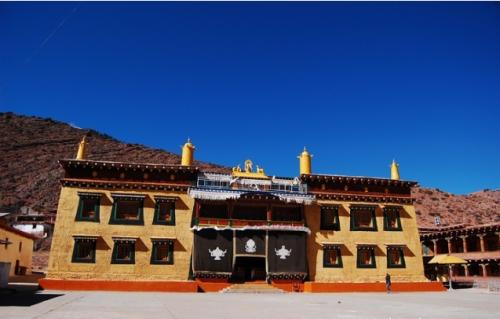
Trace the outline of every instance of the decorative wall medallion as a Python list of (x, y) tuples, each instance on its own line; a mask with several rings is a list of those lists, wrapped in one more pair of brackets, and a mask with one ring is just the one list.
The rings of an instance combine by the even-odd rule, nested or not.
[(218, 261), (221, 260), (222, 257), (224, 257), (227, 251), (228, 250), (221, 250), (217, 245), (216, 249), (212, 250), (208, 249), (210, 256), (214, 258), (214, 260)]
[(255, 253), (256, 251), (256, 244), (254, 240), (250, 239), (246, 242), (245, 247), (245, 252), (250, 253)]
[(280, 257), (280, 259), (285, 259), (291, 255), (292, 249), (289, 249), (289, 250), (285, 248), (285, 245), (282, 245), (280, 249), (278, 250), (275, 249), (276, 255)]

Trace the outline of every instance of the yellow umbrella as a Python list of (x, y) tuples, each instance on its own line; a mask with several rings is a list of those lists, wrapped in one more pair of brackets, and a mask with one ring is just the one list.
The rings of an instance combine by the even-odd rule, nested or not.
[(436, 255), (427, 263), (432, 264), (438, 264), (440, 260), (447, 256), (448, 255)]
[(454, 264), (465, 264), (468, 262), (467, 261), (463, 259), (456, 256), (455, 256), (444, 254), (440, 255), (437, 255), (432, 258), (429, 262), (429, 264), (453, 265)]
[(443, 254), (441, 255), (437, 255), (432, 258), (429, 262), (429, 264), (433, 264), (448, 265), (449, 271), (449, 289), (452, 290), (452, 285), (451, 281), (452, 273), (452, 265), (457, 264), (465, 264), (468, 262), (467, 261), (463, 259), (456, 256), (452, 256), (447, 254)]

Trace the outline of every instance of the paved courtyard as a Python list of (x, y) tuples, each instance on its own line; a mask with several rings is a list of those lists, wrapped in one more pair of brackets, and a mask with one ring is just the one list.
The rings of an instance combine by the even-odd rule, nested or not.
[(500, 318), (500, 295), (479, 290), (457, 290), (452, 292), (434, 293), (397, 293), (393, 294), (373, 293), (309, 294), (222, 294), (218, 293), (198, 294), (158, 293), (85, 292), (69, 292), (47, 291), (32, 293), (0, 294), (0, 319), (26, 318), (68, 318), (72, 319), (85, 318), (109, 319), (114, 318), (161, 318), (165, 319), (196, 318), (252, 319), (259, 318), (350, 318), (469, 318)]

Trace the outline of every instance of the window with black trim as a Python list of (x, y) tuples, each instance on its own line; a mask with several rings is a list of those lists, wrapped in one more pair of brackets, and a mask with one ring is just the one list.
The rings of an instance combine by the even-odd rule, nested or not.
[(389, 246), (388, 248), (387, 246), (387, 268), (404, 268), (406, 267), (405, 263), (404, 254), (404, 247), (401, 247), (397, 246), (393, 247)]
[(384, 230), (389, 231), (402, 231), (402, 226), (401, 224), (399, 207), (384, 207)]
[(171, 199), (155, 198), (156, 202), (155, 207), (155, 211), (153, 220), (153, 224), (162, 225), (175, 225), (175, 199)]
[(267, 206), (257, 205), (235, 205), (233, 208), (232, 217), (233, 219), (248, 220), (267, 220), (267, 214), (268, 210)]
[(102, 194), (86, 193), (79, 193), (79, 203), (75, 220), (78, 221), (86, 221), (99, 222), (100, 200)]
[(320, 230), (336, 230), (336, 231), (340, 230), (340, 225), (338, 211), (338, 206), (321, 206), (320, 217)]
[(340, 246), (324, 246), (323, 249), (323, 267), (328, 268), (342, 268), (343, 266)]
[(115, 240), (112, 255), (112, 264), (135, 264), (135, 240)]
[(299, 206), (273, 206), (272, 209), (272, 221), (303, 221), (302, 210), (303, 209)]
[(376, 215), (375, 214), (376, 206), (354, 206), (350, 208), (350, 219), (351, 231), (377, 231)]
[(357, 248), (357, 267), (360, 268), (376, 268), (375, 252), (375, 248), (371, 246), (362, 246)]
[(72, 257), (72, 263), (95, 263), (96, 245), (96, 238), (74, 238), (74, 247)]
[(140, 225), (144, 225), (143, 210), (144, 197), (134, 196), (113, 196), (112, 194), (114, 200), (112, 210), (110, 221), (110, 224), (121, 224)]
[(151, 258), (151, 264), (174, 264), (174, 241), (170, 240), (152, 239), (152, 245), (153, 243)]
[(228, 209), (227, 204), (224, 202), (213, 202), (208, 201), (204, 202), (199, 202), (199, 215), (200, 217), (211, 218), (218, 218), (225, 219), (229, 218)]

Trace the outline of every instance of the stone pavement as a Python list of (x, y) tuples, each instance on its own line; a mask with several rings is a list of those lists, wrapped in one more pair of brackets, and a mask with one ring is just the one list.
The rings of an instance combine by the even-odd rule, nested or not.
[(14, 294), (4, 292), (0, 294), (0, 318), (5, 319), (30, 318), (110, 319), (117, 318), (160, 318), (164, 319), (199, 318), (243, 319), (268, 318), (284, 319), (303, 318), (313, 319), (320, 318), (416, 318), (454, 318), (500, 318), (500, 294), (489, 293), (485, 290), (470, 290), (436, 293), (346, 293), (324, 294), (224, 294), (218, 293), (196, 294), (163, 293), (87, 292), (68, 292), (46, 291), (37, 293), (21, 292)]

